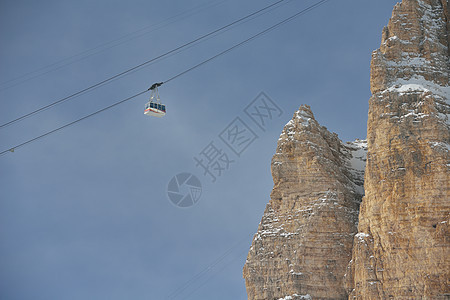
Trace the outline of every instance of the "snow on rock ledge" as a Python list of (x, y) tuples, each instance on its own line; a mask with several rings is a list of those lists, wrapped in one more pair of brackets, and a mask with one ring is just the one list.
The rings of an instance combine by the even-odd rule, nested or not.
[(313, 299), (309, 294), (305, 295), (300, 295), (294, 294), (291, 296), (286, 296), (282, 298), (277, 299), (279, 300), (311, 300)]

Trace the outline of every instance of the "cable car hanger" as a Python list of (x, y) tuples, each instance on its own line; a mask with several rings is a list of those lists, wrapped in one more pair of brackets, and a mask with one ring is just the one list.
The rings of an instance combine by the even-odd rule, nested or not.
[(157, 89), (157, 88), (163, 84), (165, 82), (161, 82), (157, 83), (154, 83), (148, 90), (148, 91)]

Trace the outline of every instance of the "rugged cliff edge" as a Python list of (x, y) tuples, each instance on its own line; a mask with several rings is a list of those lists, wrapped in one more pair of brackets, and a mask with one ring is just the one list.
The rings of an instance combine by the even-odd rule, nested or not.
[(257, 232), (253, 240), (244, 269), (244, 275), (249, 299), (276, 299), (287, 297), (286, 299), (346, 299), (346, 293), (342, 281), (347, 264), (351, 257), (352, 243), (357, 227), (358, 210), (362, 195), (363, 173), (365, 162), (365, 141), (343, 144), (335, 134), (330, 132), (316, 121), (309, 107), (304, 105), (295, 113), (293, 119), (286, 124), (278, 141), (276, 153), (273, 157), (271, 166), (274, 185), (271, 195), (271, 199), (266, 208)]
[(282, 131), (271, 166), (274, 185), (271, 196), (251, 246), (243, 271), (249, 299), (450, 299), (450, 153), (450, 101), (449, 72), (450, 64), (449, 9), (447, 0), (404, 0), (395, 6), (388, 26), (383, 29), (381, 47), (372, 54), (371, 73), (372, 96), (369, 102), (367, 148), (364, 141), (343, 144), (337, 136), (318, 124), (308, 106), (301, 106)]
[(450, 298), (449, 229), (450, 196), (449, 147), (450, 137), (448, 116), (450, 112), (449, 97), (449, 30), (447, 2), (438, 0), (405, 0), (396, 5), (388, 26), (384, 27), (381, 48), (373, 53), (371, 69), (371, 87), (373, 95), (369, 102), (368, 133), (368, 156), (365, 179), (365, 196), (360, 209), (358, 233), (355, 238), (352, 261), (347, 275), (347, 287), (351, 299), (446, 299)]

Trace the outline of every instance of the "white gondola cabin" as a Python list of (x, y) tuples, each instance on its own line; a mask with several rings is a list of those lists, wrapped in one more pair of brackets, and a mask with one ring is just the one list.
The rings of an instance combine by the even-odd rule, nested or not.
[(162, 84), (163, 83), (159, 84), (155, 84), (150, 88), (151, 92), (150, 98), (148, 102), (145, 106), (144, 114), (150, 116), (163, 117), (166, 113), (166, 106), (163, 104), (161, 104), (158, 91), (158, 86)]
[(144, 114), (151, 116), (162, 117), (166, 114), (166, 110), (165, 105), (156, 102), (150, 101), (146, 104)]

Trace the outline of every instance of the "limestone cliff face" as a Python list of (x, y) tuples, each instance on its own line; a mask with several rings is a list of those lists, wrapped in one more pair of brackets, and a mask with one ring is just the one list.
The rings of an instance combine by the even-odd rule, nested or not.
[(372, 96), (369, 103), (368, 132), (368, 153), (365, 180), (365, 194), (360, 211), (358, 233), (354, 240), (353, 256), (346, 277), (346, 285), (351, 299), (448, 299), (450, 295), (450, 255), (449, 232), (450, 194), (449, 115), (449, 34), (448, 9), (446, 0), (405, 0), (396, 5), (388, 26), (384, 29), (380, 49), (373, 53), (371, 69), (371, 82)]
[[(367, 145), (367, 161), (364, 180), (365, 145), (361, 142), (345, 145), (337, 137), (318, 124), (308, 106), (302, 106), (282, 131), (272, 163), (274, 186), (271, 197), (252, 243), (244, 269), (248, 299), (381, 299), (450, 299), (450, 124), (449, 120), (450, 104), (449, 70), (450, 66), (449, 10), (447, 0), (404, 0), (395, 6), (388, 26), (383, 29), (381, 47), (372, 54), (371, 73), (372, 96), (369, 102)], [(366, 193), (359, 208), (360, 199)]]
[(276, 153), (273, 157), (271, 166), (274, 185), (270, 199), (253, 240), (243, 272), (249, 299), (346, 299), (347, 295), (343, 285), (343, 278), (348, 262), (351, 258), (353, 237), (357, 231), (358, 208), (361, 200), (365, 159), (365, 142), (361, 141), (344, 145), (337, 136), (318, 124), (308, 106), (302, 106), (294, 115), (293, 119), (285, 126), (278, 142)]

